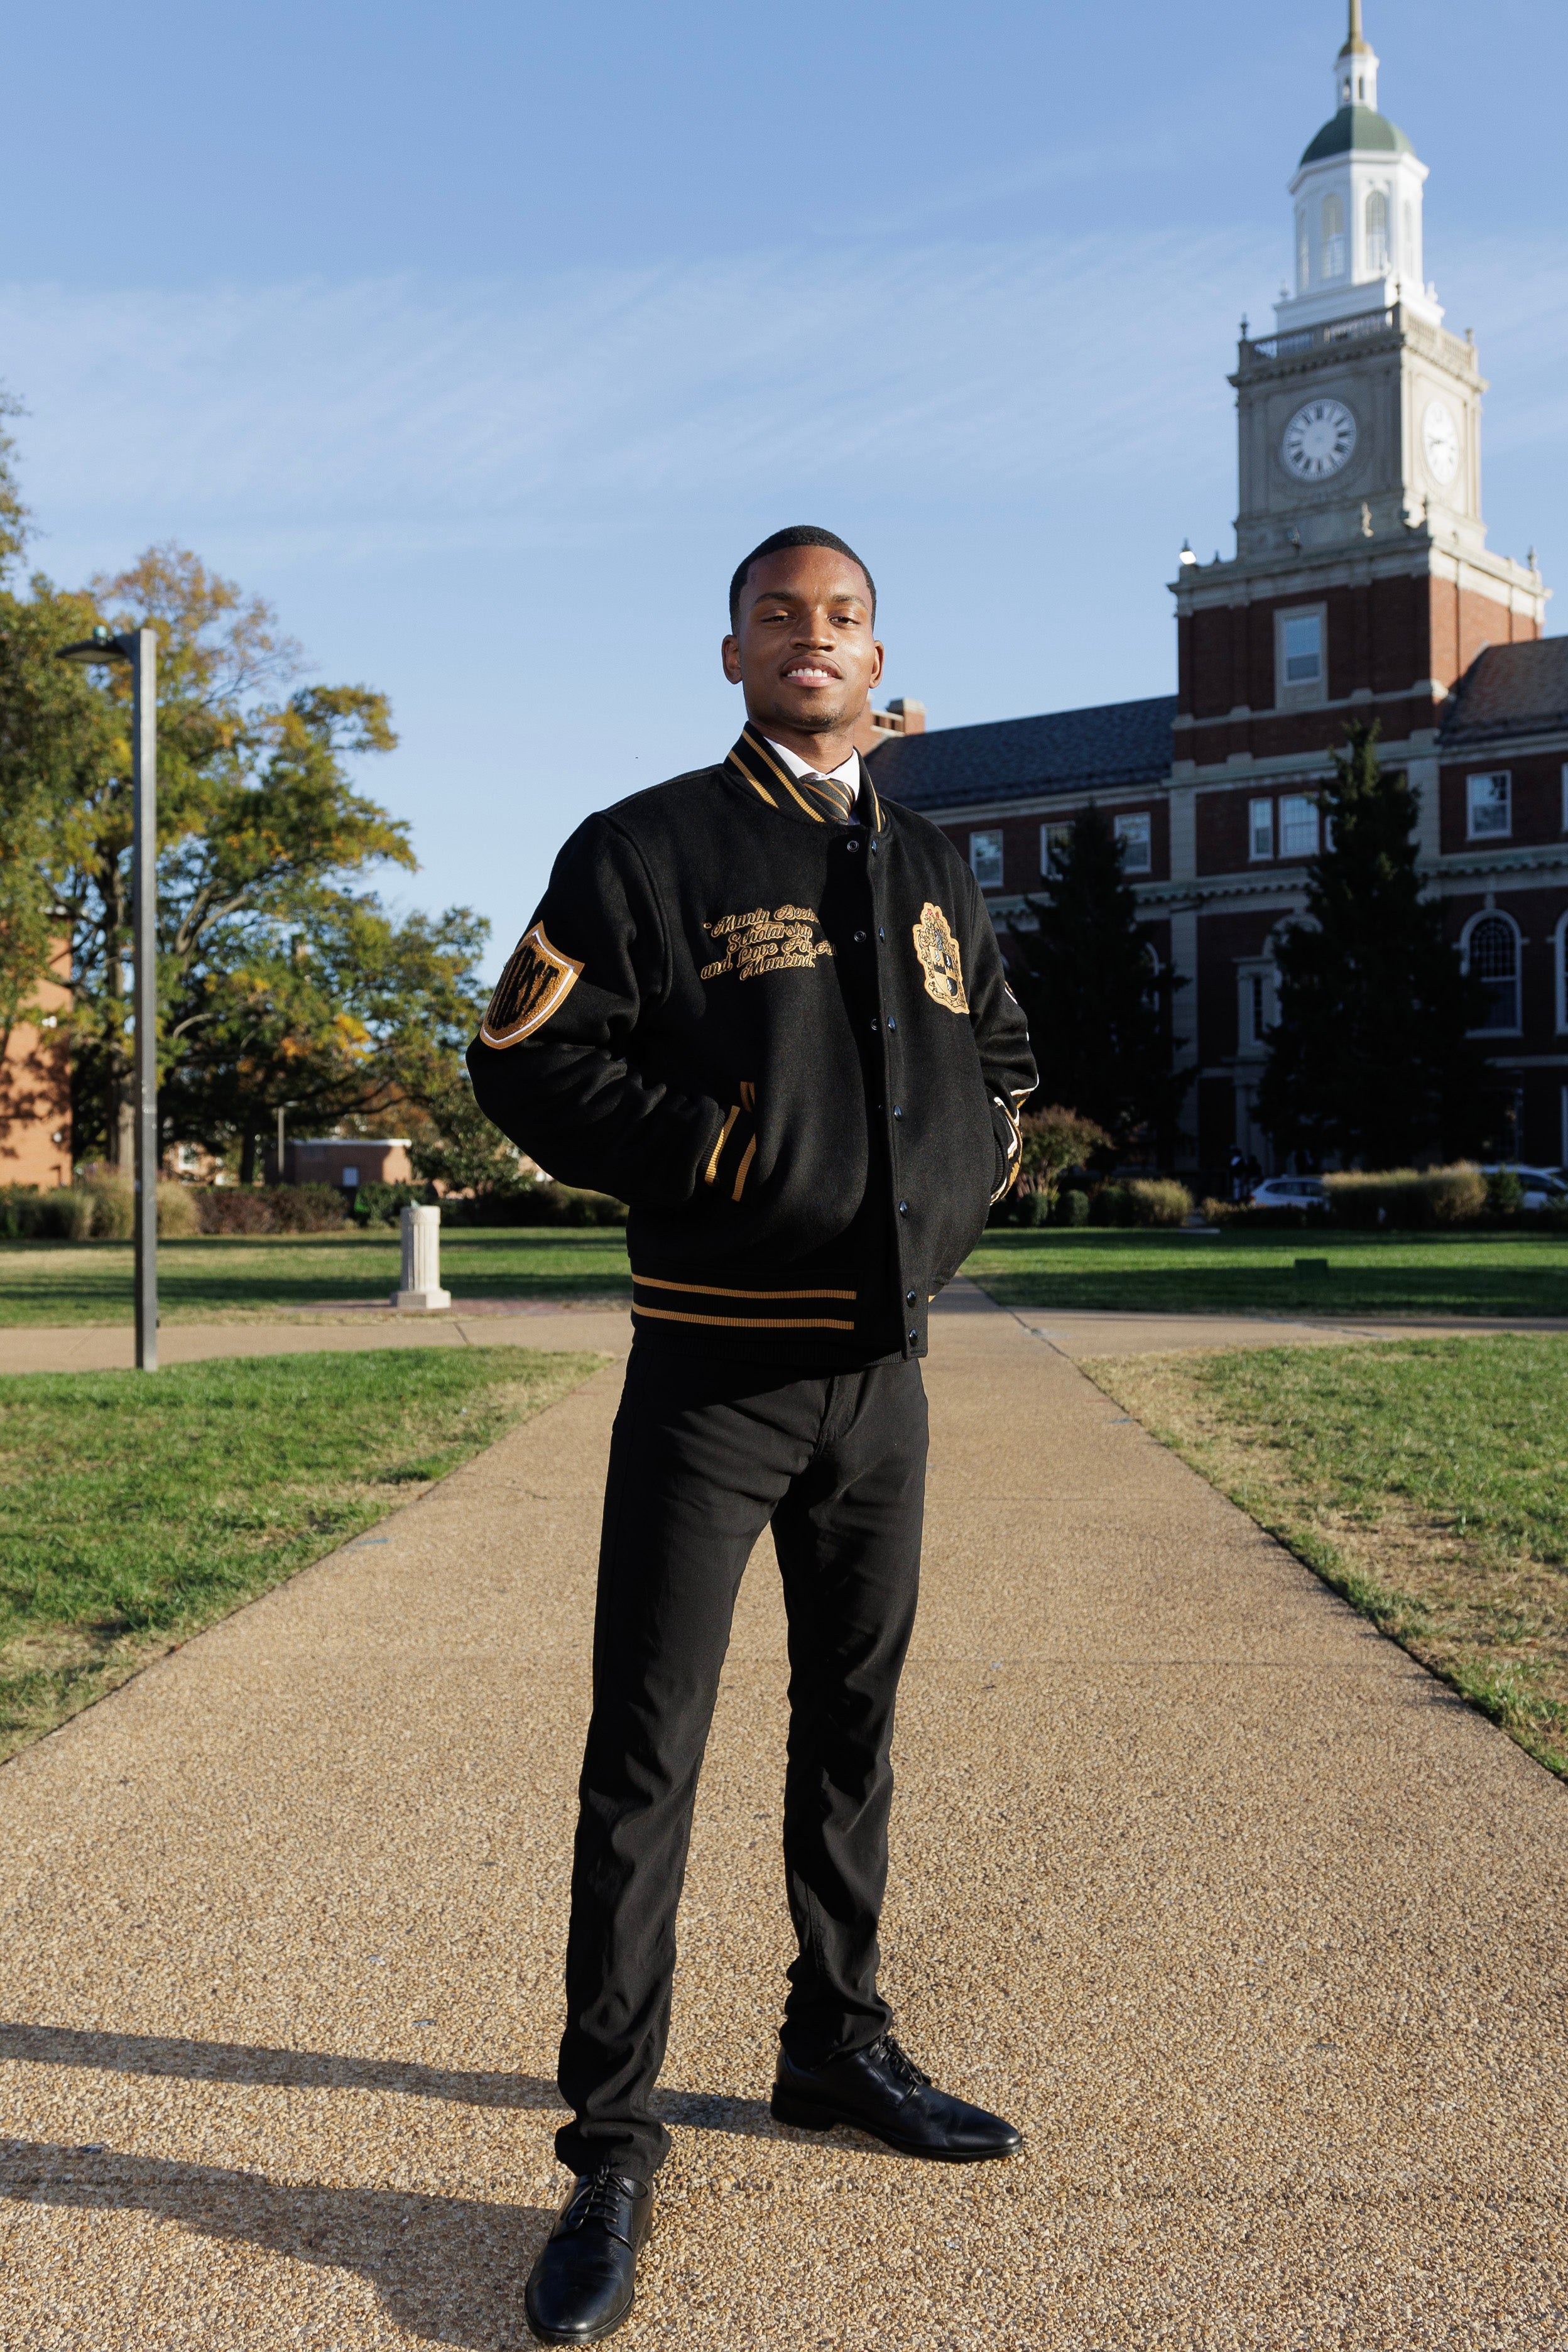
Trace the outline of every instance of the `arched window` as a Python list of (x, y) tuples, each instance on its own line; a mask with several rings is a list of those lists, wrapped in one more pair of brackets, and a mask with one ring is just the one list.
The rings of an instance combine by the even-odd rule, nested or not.
[(1414, 206), (1407, 201), (1403, 207), (1403, 235), (1401, 262), (1402, 272), (1407, 277), (1419, 280), (1419, 257), (1415, 247)]
[(1556, 927), (1553, 960), (1555, 982), (1555, 1024), (1559, 1034), (1568, 1033), (1568, 913), (1564, 913)]
[(1389, 266), (1388, 235), (1389, 224), (1388, 198), (1383, 190), (1369, 191), (1365, 200), (1364, 215), (1366, 269), (1370, 276), (1384, 275)]
[(1306, 293), (1310, 287), (1310, 251), (1307, 206), (1300, 205), (1296, 213), (1296, 276), (1298, 295)]
[(1482, 984), (1485, 1007), (1479, 1027), (1482, 1032), (1516, 1032), (1520, 1026), (1519, 940), (1516, 927), (1508, 916), (1490, 911), (1475, 919), (1468, 928), (1465, 941), (1465, 960), (1468, 971)]
[(1345, 275), (1346, 260), (1343, 201), (1338, 192), (1331, 192), (1322, 200), (1321, 222), (1322, 260), (1321, 270), (1324, 279), (1334, 279)]

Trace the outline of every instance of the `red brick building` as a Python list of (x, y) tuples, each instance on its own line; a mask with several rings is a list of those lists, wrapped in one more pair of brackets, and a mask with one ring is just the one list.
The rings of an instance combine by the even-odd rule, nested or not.
[(1422, 865), (1461, 953), (1489, 985), (1486, 1033), (1498, 1078), (1498, 1145), (1528, 1161), (1568, 1162), (1568, 639), (1542, 637), (1548, 592), (1535, 565), (1490, 552), (1480, 509), (1481, 377), (1474, 341), (1451, 334), (1422, 270), (1421, 193), (1426, 173), (1403, 132), (1376, 111), (1378, 61), (1361, 36), (1359, 5), (1335, 66), (1335, 113), (1308, 146), (1291, 183), (1297, 291), (1278, 304), (1275, 333), (1240, 341), (1235, 373), (1240, 487), (1235, 556), (1203, 565), (1184, 549), (1175, 582), (1178, 691), (1170, 697), (891, 739), (872, 752), (879, 790), (936, 818), (966, 854), (1003, 929), (1030, 919), (1022, 903), (1046, 873), (1053, 830), (1091, 802), (1111, 813), (1159, 950), (1190, 983), (1175, 996), (1178, 1061), (1197, 1067), (1185, 1114), (1179, 1163), (1214, 1171), (1236, 1144), (1273, 1164), (1251, 1110), (1275, 1004), (1272, 941), (1301, 908), (1305, 862), (1319, 847), (1318, 793), (1349, 720), (1378, 719), (1384, 763), (1405, 770), (1420, 800)]

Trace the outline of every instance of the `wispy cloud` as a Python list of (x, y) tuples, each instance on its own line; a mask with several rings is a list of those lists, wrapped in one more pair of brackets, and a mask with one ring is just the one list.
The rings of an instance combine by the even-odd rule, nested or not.
[(30, 494), (58, 536), (68, 540), (156, 513), (186, 536), (213, 522), (278, 555), (353, 562), (378, 553), (574, 540), (687, 502), (731, 499), (757, 482), (910, 484), (931, 497), (1036, 496), (1068, 474), (1109, 488), (1133, 466), (1185, 461), (1194, 414), (1215, 411), (1215, 384), (1244, 288), (1266, 281), (1269, 256), (1255, 237), (1192, 238), (1174, 231), (1143, 238), (864, 248), (829, 261), (793, 252), (714, 265), (438, 286), (413, 279), (88, 296), (31, 286), (0, 289), (0, 349), (32, 415), (22, 428)]

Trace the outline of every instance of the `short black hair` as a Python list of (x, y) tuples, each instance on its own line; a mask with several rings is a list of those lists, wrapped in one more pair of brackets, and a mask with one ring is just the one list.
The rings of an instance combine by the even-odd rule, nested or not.
[(824, 547), (845, 555), (861, 570), (867, 582), (874, 623), (877, 599), (875, 583), (864, 560), (842, 539), (829, 530), (814, 526), (791, 526), (774, 532), (750, 551), (736, 569), (730, 584), (729, 600), (731, 632), (738, 626), (740, 598), (752, 564), (773, 553), (797, 548)]

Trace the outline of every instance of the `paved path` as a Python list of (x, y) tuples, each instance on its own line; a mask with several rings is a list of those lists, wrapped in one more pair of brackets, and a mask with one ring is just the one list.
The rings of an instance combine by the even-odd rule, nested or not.
[[(1007, 2168), (920, 2168), (842, 2133), (823, 2143), (772, 2127), (764, 2104), (787, 1932), (777, 1859), (784, 1663), (774, 1576), (760, 1556), (746, 1581), (704, 1781), (686, 1899), (667, 2105), (676, 2137), (632, 2347), (1104, 2352), (1104, 2347), (1561, 2347), (1567, 2340), (1568, 1792), (1366, 1626), (1010, 1316), (940, 1310), (930, 1371), (935, 1447), (926, 1590), (900, 1716), (887, 1979), (913, 2051), (1026, 2126), (1028, 2152)], [(572, 1788), (587, 1696), (586, 1643), (599, 1482), (618, 1377), (614, 1367), (383, 1527), (171, 1657), (0, 1772), (0, 2043), (8, 2142), (0, 2168), (0, 2344), (78, 2352), (500, 2346), (519, 2340), (518, 2286), (563, 2184), (549, 2152)]]
[[(515, 1313), (368, 1318), (363, 1323), (241, 1323), (166, 1326), (159, 1332), (160, 1361), (170, 1364), (228, 1356), (369, 1349), (395, 1346), (516, 1345), (539, 1348), (625, 1351), (630, 1343), (630, 1317), (626, 1308), (555, 1309), (521, 1303)], [(1183, 1349), (1343, 1343), (1374, 1339), (1568, 1330), (1563, 1318), (1351, 1319), (1018, 1309), (1016, 1320), (1074, 1361), (1104, 1355)], [(126, 1369), (134, 1363), (134, 1336), (129, 1326), (0, 1327), (0, 1373)], [(942, 1300), (944, 1312), (993, 1314), (992, 1301), (973, 1283), (961, 1276)]]

